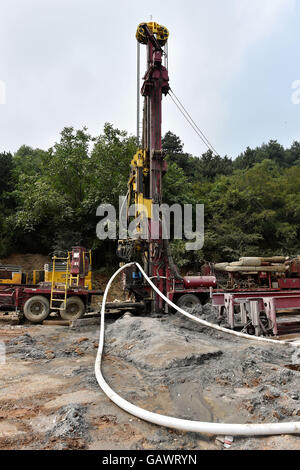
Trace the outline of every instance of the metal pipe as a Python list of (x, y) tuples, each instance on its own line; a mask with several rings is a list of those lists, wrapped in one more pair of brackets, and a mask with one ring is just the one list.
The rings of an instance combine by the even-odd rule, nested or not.
[(164, 47), (164, 53), (165, 51), (164, 58), (164, 65), (167, 70), (168, 70), (168, 42), (167, 42)]

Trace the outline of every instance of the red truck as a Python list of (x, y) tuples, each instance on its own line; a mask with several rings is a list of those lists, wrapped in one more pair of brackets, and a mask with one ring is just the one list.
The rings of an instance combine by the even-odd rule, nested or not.
[[(70, 253), (64, 258), (53, 257), (53, 262), (49, 264), (43, 272), (44, 280), (36, 284), (31, 284), (23, 283), (24, 279), (23, 275), (17, 276), (16, 271), (22, 268), (10, 266), (1, 266), (2, 278), (0, 273), (0, 309), (15, 310), (24, 315), (26, 319), (33, 323), (40, 323), (46, 319), (52, 311), (58, 311), (63, 319), (70, 320), (82, 318), (91, 306), (92, 296), (98, 295), (102, 295), (104, 291), (91, 289), (91, 255), (82, 247), (74, 247)], [(16, 285), (16, 279), (20, 280)], [(35, 278), (36, 272), (33, 277)]]

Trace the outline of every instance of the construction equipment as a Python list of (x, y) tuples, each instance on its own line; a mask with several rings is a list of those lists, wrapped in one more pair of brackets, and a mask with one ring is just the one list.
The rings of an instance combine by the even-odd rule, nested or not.
[(66, 257), (60, 257), (54, 256), (53, 259), (52, 265), (49, 270), (49, 264), (47, 267), (47, 274), (52, 270), (51, 283), (50, 310), (58, 310), (64, 313), (66, 309), (68, 292), (68, 288), (77, 288), (79, 287), (89, 289), (91, 290), (91, 250), (87, 253), (83, 247), (73, 247), (72, 252), (68, 252)]
[[(36, 269), (31, 272), (27, 272), (20, 266), (0, 264), (0, 284), (21, 285), (37, 285), (41, 283), (56, 283), (67, 284), (68, 286), (80, 286), (92, 290), (92, 257), (91, 250), (87, 250), (82, 247), (73, 247), (72, 251), (68, 252), (63, 256), (59, 257), (55, 255), (52, 259), (52, 262), (46, 263), (43, 270)], [(67, 276), (67, 270), (69, 273)]]
[[(163, 64), (163, 58), (169, 35), (168, 29), (152, 21), (151, 23), (141, 23), (138, 27), (136, 35), (137, 41), (147, 46), (147, 69), (141, 91), (144, 100), (142, 145), (131, 161), (131, 171), (128, 186), (127, 211), (127, 219), (130, 220), (129, 207), (135, 203), (135, 212), (134, 217), (140, 221), (137, 231), (137, 237), (118, 241), (118, 255), (126, 261), (139, 257), (147, 273), (154, 281), (161, 291), (167, 295), (169, 299), (179, 303), (185, 307), (197, 305), (208, 300), (211, 288), (216, 286), (216, 280), (214, 276), (196, 276), (191, 279), (183, 278), (179, 273), (172, 259), (167, 238), (163, 240), (163, 220), (161, 215), (155, 219), (152, 210), (154, 204), (161, 206), (162, 200), (162, 179), (167, 170), (167, 164), (162, 149), (162, 137), (161, 133), (162, 115), (162, 96), (169, 93), (169, 81), (168, 70)], [(132, 271), (127, 270), (126, 279), (126, 287), (128, 291), (134, 294), (137, 300), (143, 300), (155, 311), (167, 310), (167, 306), (157, 294), (153, 294), (151, 289), (144, 282), (137, 271), (133, 267)]]
[[(102, 290), (92, 290), (92, 272), (91, 251), (87, 251), (82, 247), (72, 247), (72, 251), (67, 253), (67, 255), (62, 257), (54, 256), (52, 262), (46, 265), (43, 271), (33, 271), (33, 284), (29, 284), (24, 282), (12, 282), (18, 278), (12, 276), (6, 283), (0, 282), (0, 308), (5, 309), (13, 309), (23, 314), (27, 319), (33, 323), (41, 323), (49, 316), (52, 311), (59, 312), (61, 317), (65, 320), (74, 320), (82, 317), (89, 308), (92, 300), (92, 296), (104, 294)], [(20, 267), (20, 272), (24, 280), (24, 275)]]
[(0, 264), (0, 284), (21, 284), (25, 281), (26, 277), (26, 275), (22, 273), (22, 268), (19, 266), (10, 265), (6, 265)]
[[(211, 270), (209, 265), (204, 267), (203, 276), (182, 277), (172, 259), (168, 242), (163, 237), (163, 217), (155, 218), (153, 212), (154, 204), (162, 205), (162, 186), (163, 176), (167, 170), (167, 166), (162, 149), (161, 134), (162, 108), (162, 97), (170, 92), (168, 69), (163, 64), (169, 33), (164, 26), (152, 22), (139, 24), (136, 36), (137, 42), (147, 46), (147, 68), (141, 92), (144, 99), (143, 120), (143, 132), (141, 146), (131, 161), (131, 171), (128, 185), (127, 208), (127, 223), (132, 215), (140, 222), (137, 226), (136, 236), (128, 239), (120, 239), (118, 245), (118, 255), (126, 261), (138, 261), (143, 264), (146, 273), (156, 286), (167, 298), (183, 308), (195, 307), (208, 301), (211, 296), (214, 305), (219, 307), (221, 321), (232, 329), (241, 329), (255, 335), (276, 335), (283, 332), (300, 330), (300, 316), (292, 314), (280, 319), (281, 309), (289, 311), (300, 303), (300, 258), (288, 259), (282, 257), (260, 258), (243, 258), (238, 262), (215, 265), (215, 270)], [(137, 302), (141, 301), (153, 311), (167, 311), (168, 307), (164, 301), (146, 285), (139, 271), (134, 266), (126, 269), (125, 288), (134, 295)], [(214, 271), (226, 273), (228, 277), (224, 287), (223, 280), (218, 286)], [(129, 209), (134, 203), (135, 213), (131, 213)]]
[[(52, 273), (51, 287), (50, 300), (50, 310), (55, 310), (64, 311), (66, 303), (67, 297), (67, 293), (69, 285), (70, 271), (70, 256), (68, 252), (68, 257), (66, 258), (53, 256)], [(65, 264), (64, 282), (60, 283), (56, 282), (55, 276), (56, 272), (55, 270), (55, 266), (57, 259)]]
[(73, 247), (71, 251), (60, 257), (54, 255), (51, 262), (44, 265), (44, 282), (61, 283), (71, 285), (86, 287), (92, 290), (92, 257), (91, 250), (87, 251), (82, 247)]
[(224, 263), (218, 263), (213, 266), (215, 272), (224, 273), (227, 277), (223, 281), (228, 289), (241, 288), (263, 288), (300, 289), (300, 257), (292, 258), (280, 256), (272, 257), (254, 257), (240, 258), (238, 262)]
[(214, 265), (214, 270), (228, 276), (226, 278), (218, 277), (219, 284), (223, 285), (224, 291), (214, 292), (212, 296), (214, 305), (219, 307), (219, 322), (224, 323), (231, 329), (245, 329), (249, 334), (262, 335), (275, 335), (298, 332), (300, 331), (300, 315), (297, 311), (300, 307), (300, 257), (292, 258), (277, 256), (273, 257), (256, 257), (240, 258), (238, 262), (228, 263), (219, 263)]

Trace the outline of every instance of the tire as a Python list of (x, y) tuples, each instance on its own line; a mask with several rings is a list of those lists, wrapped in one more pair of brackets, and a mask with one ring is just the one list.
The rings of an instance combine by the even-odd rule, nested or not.
[[(85, 313), (85, 307), (84, 302), (80, 299), (82, 298), (75, 296), (73, 296), (66, 299), (66, 307), (64, 310), (60, 310), (60, 315), (62, 319), (67, 320), (72, 320), (79, 319), (83, 317)], [(61, 308), (64, 308), (65, 304), (65, 302), (61, 303)]]
[(185, 294), (178, 299), (177, 304), (179, 308), (185, 309), (189, 308), (190, 309), (195, 308), (201, 305), (201, 301), (200, 300), (196, 295), (190, 294)]
[(24, 315), (26, 319), (33, 323), (40, 323), (45, 320), (48, 316), (50, 312), (50, 307), (49, 302), (47, 298), (42, 296), (33, 296), (26, 301), (24, 305)]

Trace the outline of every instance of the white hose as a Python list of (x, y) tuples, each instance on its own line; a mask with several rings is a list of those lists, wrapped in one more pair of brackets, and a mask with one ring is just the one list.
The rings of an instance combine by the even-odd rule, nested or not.
[(227, 329), (201, 319), (187, 312), (170, 301), (157, 287), (150, 279), (138, 263), (134, 263), (139, 269), (143, 275), (146, 280), (159, 296), (168, 303), (171, 307), (175, 309), (182, 314), (190, 319), (199, 323), (204, 326), (229, 334), (240, 337), (253, 340), (266, 342), (271, 343), (289, 345), (291, 344), (285, 341), (274, 340), (262, 337), (253, 336), (232, 330)]
[[(254, 337), (228, 330), (199, 319), (181, 309), (164, 296), (152, 282), (138, 263), (131, 263), (122, 267), (114, 273), (107, 285), (104, 293), (101, 311), (101, 320), (99, 344), (95, 365), (95, 373), (98, 383), (105, 394), (118, 406), (129, 413), (141, 419), (158, 425), (183, 431), (227, 435), (242, 435), (246, 436), (263, 435), (300, 434), (300, 422), (280, 423), (252, 424), (227, 424), (203, 422), (180, 419), (162, 415), (148, 411), (136, 406), (119, 396), (107, 383), (102, 375), (101, 364), (104, 345), (105, 307), (108, 292), (111, 285), (116, 276), (125, 269), (132, 265), (136, 265), (152, 288), (171, 306), (184, 315), (193, 320), (206, 326), (214, 328), (221, 331), (250, 339), (262, 340), (262, 338)], [(278, 344), (286, 344), (288, 343), (271, 340), (264, 339), (264, 341), (272, 341)]]

